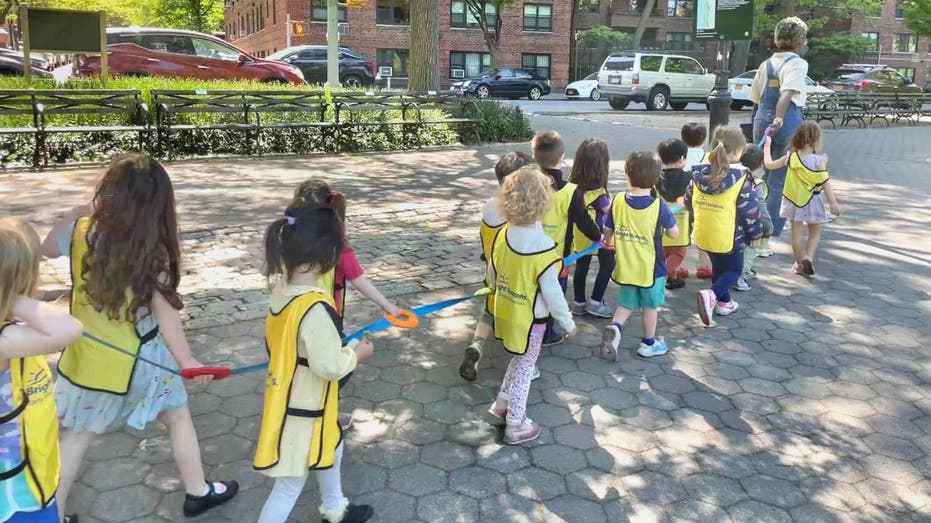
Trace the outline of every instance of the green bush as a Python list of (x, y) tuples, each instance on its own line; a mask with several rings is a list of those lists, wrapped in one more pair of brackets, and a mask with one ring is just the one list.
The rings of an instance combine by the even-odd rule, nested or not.
[[(475, 126), (430, 125), (417, 129), (413, 126), (363, 126), (353, 129), (350, 139), (344, 139), (338, 144), (342, 152), (403, 150), (415, 147), (418, 135), (422, 146), (446, 146), (462, 141), (496, 142), (526, 140), (533, 132), (527, 119), (518, 108), (506, 107), (495, 101), (478, 101), (485, 123)], [(140, 91), (154, 120), (155, 110), (151, 94), (153, 90), (200, 90), (216, 91), (295, 90), (320, 91), (319, 87), (270, 84), (248, 81), (176, 79), (153, 77), (120, 77), (104, 83), (97, 79), (73, 79), (59, 86), (49, 81), (33, 81), (30, 85), (21, 78), (0, 78), (0, 89), (127, 89)], [(138, 149), (139, 136), (134, 132), (55, 133), (47, 137), (46, 148), (49, 164), (105, 160), (125, 150)], [(253, 137), (240, 130), (199, 129), (171, 133), (172, 155), (176, 158), (216, 155), (243, 154)], [(288, 129), (263, 129), (261, 136), (261, 151), (266, 154), (309, 154), (333, 149), (336, 144), (334, 135), (321, 139), (320, 130)], [(7, 167), (31, 165), (34, 152), (34, 135), (0, 135), (0, 165)], [(48, 126), (94, 126), (131, 124), (130, 117), (121, 115), (56, 115), (48, 118)], [(173, 115), (173, 122), (204, 126), (240, 120), (239, 115), (202, 113)], [(316, 121), (320, 119), (317, 113), (294, 111), (261, 115), (263, 123), (279, 121)], [(353, 114), (356, 122), (388, 121), (401, 119), (400, 112), (361, 111)], [(33, 125), (31, 115), (0, 117), (0, 127), (25, 127)], [(166, 156), (164, 145), (153, 136), (146, 137), (146, 147), (159, 156)], [(365, 89), (327, 91), (327, 100), (332, 100), (333, 94), (365, 91)], [(441, 118), (440, 111), (424, 111), (424, 119)], [(331, 121), (334, 113), (330, 108), (323, 118)]]

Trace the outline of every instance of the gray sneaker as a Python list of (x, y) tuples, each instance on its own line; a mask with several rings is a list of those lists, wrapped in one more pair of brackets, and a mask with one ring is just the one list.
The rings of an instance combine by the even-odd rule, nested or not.
[(612, 318), (615, 312), (612, 308), (608, 306), (603, 302), (597, 304), (593, 304), (589, 302), (585, 306), (585, 311), (590, 314), (597, 317), (606, 318)]
[(577, 316), (581, 316), (586, 314), (586, 303), (573, 302), (570, 304), (570, 308), (572, 315)]

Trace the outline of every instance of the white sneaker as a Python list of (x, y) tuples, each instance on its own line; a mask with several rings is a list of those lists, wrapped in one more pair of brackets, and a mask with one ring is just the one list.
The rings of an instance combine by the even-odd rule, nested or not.
[(762, 247), (757, 249), (756, 252), (756, 256), (762, 258), (767, 258), (773, 255), (774, 253), (768, 246), (766, 247)]
[(668, 347), (664, 340), (659, 339), (655, 340), (653, 345), (648, 345), (641, 343), (640, 347), (637, 352), (639, 356), (648, 358), (665, 354), (668, 352)]
[(532, 381), (536, 380), (541, 376), (541, 372), (539, 368), (536, 366), (534, 366), (533, 375), (532, 373), (531, 379)]
[(737, 290), (742, 292), (751, 290), (751, 287), (743, 276), (740, 276), (737, 281), (735, 287)]
[(731, 315), (739, 309), (739, 305), (736, 301), (732, 300), (730, 302), (724, 303), (720, 303), (716, 304), (714, 311), (717, 315), (726, 316)]
[(708, 327), (713, 324), (713, 314), (715, 310), (715, 293), (710, 289), (698, 291), (697, 296), (698, 312), (700, 319), (704, 326)]
[(603, 341), (601, 349), (601, 357), (609, 360), (616, 359), (618, 349), (621, 338), (621, 331), (617, 326), (612, 323), (604, 327), (603, 332)]
[(749, 281), (749, 280), (757, 278), (757, 273), (755, 269), (750, 269), (749, 271), (743, 274), (743, 276), (744, 280)]
[(571, 302), (570, 308), (572, 315), (577, 316), (582, 316), (586, 314), (586, 302)]

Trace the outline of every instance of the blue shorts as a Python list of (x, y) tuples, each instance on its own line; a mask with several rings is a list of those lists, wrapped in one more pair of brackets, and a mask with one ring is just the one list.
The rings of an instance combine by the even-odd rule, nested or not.
[(4, 523), (60, 523), (56, 501), (54, 500), (45, 508), (37, 511), (27, 512), (17, 512), (9, 519)]
[(642, 308), (653, 309), (657, 309), (665, 302), (665, 287), (666, 277), (664, 276), (655, 279), (653, 287), (645, 288), (627, 285), (620, 285), (618, 301), (618, 305), (627, 309), (634, 310)]

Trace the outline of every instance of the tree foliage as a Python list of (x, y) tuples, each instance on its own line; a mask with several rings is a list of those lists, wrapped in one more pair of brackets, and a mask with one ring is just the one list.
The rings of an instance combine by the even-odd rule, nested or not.
[[(502, 11), (509, 7), (518, 4), (520, 0), (462, 0), (468, 12), (467, 14), (477, 21), (479, 29), (482, 31), (484, 41), (489, 52), (492, 66), (497, 66), (499, 50), (501, 30), (503, 26), (502, 15)], [(488, 24), (488, 18), (485, 14), (488, 6), (494, 6), (496, 14), (492, 24)]]
[(904, 0), (901, 5), (904, 15), (906, 25), (910, 30), (919, 35), (931, 38), (931, 0)]
[(814, 38), (812, 42), (812, 54), (817, 55), (828, 53), (833, 53), (842, 56), (844, 60), (848, 60), (858, 62), (862, 60), (865, 55), (875, 51), (875, 42), (869, 38), (858, 36), (854, 36), (847, 33), (835, 33), (825, 37)]
[(581, 31), (578, 43), (579, 47), (591, 49), (599, 49), (611, 51), (616, 51), (630, 48), (631, 38), (630, 34), (615, 30), (607, 26), (599, 26)]
[(0, 15), (15, 16), (21, 6), (26, 6), (95, 11), (102, 10), (107, 12), (108, 23), (113, 26), (128, 25), (155, 26), (194, 30), (204, 32), (219, 31), (223, 25), (223, 0), (160, 0), (156, 1), (122, 0), (3, 0), (0, 4)]
[(766, 36), (772, 33), (776, 23), (787, 16), (797, 16), (805, 20), (811, 30), (815, 31), (823, 27), (832, 19), (839, 19), (869, 16), (877, 16), (885, 2), (884, 0), (766, 0), (762, 1), (758, 0), (754, 4), (755, 9), (754, 18), (754, 32), (756, 36)]

